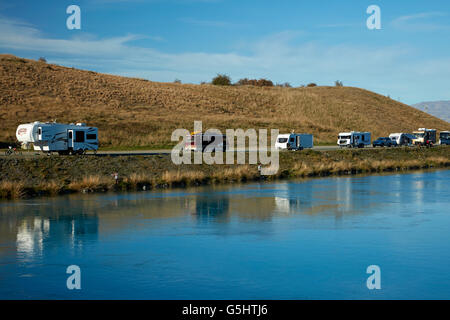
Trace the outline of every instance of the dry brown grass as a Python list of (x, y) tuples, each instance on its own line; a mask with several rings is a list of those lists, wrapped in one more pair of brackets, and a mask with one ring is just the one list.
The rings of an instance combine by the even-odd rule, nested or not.
[(90, 192), (97, 191), (106, 190), (110, 189), (113, 184), (110, 179), (107, 179), (106, 177), (95, 175), (84, 176), (81, 180), (72, 181), (68, 186), (68, 189), (72, 191), (79, 191)]
[(199, 184), (203, 183), (206, 177), (205, 173), (201, 171), (183, 171), (185, 172), (179, 171), (165, 171), (162, 175), (160, 183), (165, 184), (172, 186), (177, 185), (184, 185)]
[(64, 184), (55, 180), (49, 180), (51, 181), (46, 181), (40, 184), (36, 189), (45, 194), (52, 195), (56, 195), (60, 193), (63, 189), (64, 188)]
[(0, 184), (0, 198), (9, 199), (15, 199), (23, 197), (25, 194), (25, 186), (23, 182), (9, 181), (1, 181)]
[(308, 132), (314, 134), (315, 143), (335, 143), (337, 132), (354, 129), (371, 131), (374, 137), (386, 135), (391, 132), (409, 132), (420, 127), (429, 127), (448, 131), (449, 123), (383, 96), (362, 89), (349, 87), (325, 87), (297, 88), (196, 85), (152, 82), (141, 79), (128, 78), (78, 70), (19, 58), (9, 55), (0, 55), (0, 118), (4, 127), (0, 134), (0, 142), (11, 142), (15, 140), (15, 130), (18, 124), (33, 121), (47, 121), (55, 119), (60, 122), (84, 122), (99, 127), (101, 146), (127, 147), (146, 146), (158, 146), (171, 144), (170, 139), (171, 132), (176, 128), (192, 129), (194, 120), (202, 120), (205, 128), (278, 128), (282, 132)]

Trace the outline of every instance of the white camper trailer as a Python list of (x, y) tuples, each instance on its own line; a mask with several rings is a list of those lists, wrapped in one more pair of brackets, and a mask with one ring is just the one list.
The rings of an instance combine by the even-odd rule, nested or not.
[(389, 135), (389, 138), (397, 143), (397, 146), (405, 146), (412, 145), (412, 141), (416, 138), (414, 135), (407, 133), (393, 133)]
[(355, 147), (362, 148), (371, 144), (371, 133), (369, 132), (358, 132), (352, 131), (350, 132), (345, 132), (339, 133), (337, 144), (341, 147)]
[(23, 148), (27, 148), (32, 144), (35, 150), (49, 153), (52, 152), (57, 152), (60, 154), (83, 154), (88, 150), (92, 150), (96, 151), (98, 148), (98, 129), (95, 127), (88, 127), (85, 123), (67, 124), (33, 122), (35, 123), (23, 124), (19, 125), (16, 131), (16, 136), (19, 142), (21, 142)]
[(299, 150), (306, 148), (313, 148), (313, 134), (300, 134), (292, 133), (290, 134), (279, 134), (276, 141), (275, 146), (276, 149)]

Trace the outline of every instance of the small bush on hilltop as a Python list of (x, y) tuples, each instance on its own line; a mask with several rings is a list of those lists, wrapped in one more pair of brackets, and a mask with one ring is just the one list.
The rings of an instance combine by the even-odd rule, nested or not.
[(231, 80), (229, 76), (224, 74), (217, 74), (217, 76), (213, 78), (212, 83), (214, 85), (222, 85), (227, 86), (231, 85)]
[(276, 84), (277, 87), (288, 88), (292, 88), (292, 85), (288, 82), (287, 82), (280, 84)]
[(343, 87), (343, 85), (342, 81), (336, 80), (335, 82), (335, 86), (338, 87)]
[(45, 58), (44, 57), (40, 57), (38, 60), (39, 62), (43, 62), (46, 63), (47, 62)]
[(315, 83), (310, 83), (306, 86), (309, 87), (315, 87), (318, 85)]
[(247, 85), (263, 87), (265, 86), (269, 87), (273, 87), (274, 85), (272, 81), (271, 80), (263, 79), (255, 80), (257, 79), (252, 79), (242, 78), (244, 79), (240, 79), (236, 84), (237, 85)]

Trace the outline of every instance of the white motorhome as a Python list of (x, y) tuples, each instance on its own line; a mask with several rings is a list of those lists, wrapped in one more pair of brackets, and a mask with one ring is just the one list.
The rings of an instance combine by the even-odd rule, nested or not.
[(88, 150), (92, 150), (96, 151), (98, 148), (98, 129), (95, 127), (88, 127), (85, 123), (69, 124), (62, 124), (51, 122), (42, 123), (40, 122), (32, 122), (34, 123), (23, 124), (19, 125), (16, 131), (16, 136), (19, 142), (21, 142), (23, 148), (27, 148), (32, 144), (35, 151), (41, 151), (49, 153), (53, 152), (57, 152), (60, 154), (83, 154)]
[(276, 139), (275, 148), (278, 149), (297, 150), (301, 150), (305, 148), (313, 148), (313, 134), (302, 134), (292, 133), (290, 134), (279, 134)]
[(362, 148), (371, 144), (371, 133), (369, 132), (358, 132), (352, 131), (350, 132), (345, 132), (339, 133), (337, 144), (341, 147), (357, 147)]
[(412, 141), (417, 137), (413, 135), (408, 133), (393, 133), (389, 135), (389, 137), (391, 140), (396, 142), (398, 146), (405, 146), (412, 145)]
[(436, 143), (436, 136), (437, 132), (436, 129), (432, 129), (420, 128), (418, 130), (413, 132), (413, 135), (417, 137), (413, 139), (413, 143), (414, 145), (423, 146), (428, 146), (432, 145)]

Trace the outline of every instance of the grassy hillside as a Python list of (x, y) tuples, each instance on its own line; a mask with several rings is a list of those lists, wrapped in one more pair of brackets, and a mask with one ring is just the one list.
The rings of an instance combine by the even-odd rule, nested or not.
[(449, 123), (383, 96), (362, 89), (349, 87), (329, 87), (295, 88), (236, 86), (229, 87), (152, 82), (144, 79), (128, 78), (78, 70), (15, 57), (10, 55), (0, 55), (0, 118), (2, 125), (0, 142), (15, 141), (15, 130), (18, 124), (34, 121), (83, 122), (99, 127), (102, 146), (128, 147), (145, 146), (162, 146), (170, 144), (170, 133), (177, 128), (193, 129), (193, 120), (203, 120), (204, 128), (213, 127), (221, 129), (232, 128), (278, 128), (282, 132), (306, 132), (314, 134), (316, 143), (335, 143), (338, 131), (361, 130), (371, 131), (374, 136), (384, 136), (392, 132), (411, 131), (420, 127), (429, 127), (444, 130), (450, 129)]

